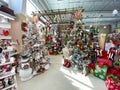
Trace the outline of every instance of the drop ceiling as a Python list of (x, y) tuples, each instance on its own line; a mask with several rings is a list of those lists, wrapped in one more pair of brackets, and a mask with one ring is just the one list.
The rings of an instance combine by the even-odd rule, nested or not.
[[(92, 23), (99, 22), (106, 23), (104, 22), (109, 23), (115, 23), (120, 21), (120, 14), (116, 15), (118, 16), (113, 16), (112, 13), (113, 10), (116, 9), (119, 11), (120, 9), (120, 0), (32, 0), (35, 4), (40, 9), (41, 13), (46, 13), (48, 11), (59, 11), (63, 10), (74, 9), (72, 8), (76, 9), (80, 7), (83, 7), (85, 11), (84, 10), (84, 14), (83, 17), (84, 15), (83, 21), (86, 23)], [(73, 16), (62, 14), (61, 17), (64, 17), (64, 19), (62, 18), (65, 22), (65, 17), (67, 20), (71, 20), (74, 18), (72, 18)], [(51, 19), (53, 19), (53, 16), (47, 16)], [(60, 16), (59, 17), (60, 19)]]

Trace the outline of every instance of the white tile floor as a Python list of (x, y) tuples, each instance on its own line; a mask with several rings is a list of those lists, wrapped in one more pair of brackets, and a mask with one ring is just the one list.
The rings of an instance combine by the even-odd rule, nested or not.
[(67, 68), (63, 67), (61, 63), (62, 61), (62, 56), (60, 55), (56, 56), (51, 56), (51, 60), (52, 64), (49, 70), (44, 73), (34, 77), (30, 80), (25, 82), (20, 81), (20, 79), (21, 78), (17, 77), (18, 83), (18, 89), (21, 90), (107, 90), (105, 84), (105, 82), (104, 81), (97, 78), (92, 75), (85, 76), (80, 73), (80, 71), (76, 71), (71, 68)]

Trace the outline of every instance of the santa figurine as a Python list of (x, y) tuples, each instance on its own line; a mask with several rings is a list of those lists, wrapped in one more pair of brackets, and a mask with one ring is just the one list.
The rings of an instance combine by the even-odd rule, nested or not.
[(97, 57), (101, 57), (102, 55), (102, 49), (98, 46), (100, 45), (96, 45), (95, 52), (96, 50), (97, 56)]
[(113, 46), (108, 50), (107, 55), (108, 53), (108, 59), (109, 59), (113, 61), (114, 61), (114, 57), (116, 52), (115, 49), (115, 47)]

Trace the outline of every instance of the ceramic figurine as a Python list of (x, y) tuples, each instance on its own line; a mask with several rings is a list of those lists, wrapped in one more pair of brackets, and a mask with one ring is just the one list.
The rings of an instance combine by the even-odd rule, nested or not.
[(21, 76), (21, 81), (25, 81), (31, 79), (33, 75), (32, 73), (32, 69), (29, 64), (29, 62), (28, 64), (29, 59), (26, 53), (23, 53), (21, 61), (21, 67), (19, 73), (20, 78)]
[(31, 79), (32, 77), (32, 69), (31, 68), (24, 70), (20, 69), (19, 74), (20, 78), (21, 76), (21, 81), (25, 81)]

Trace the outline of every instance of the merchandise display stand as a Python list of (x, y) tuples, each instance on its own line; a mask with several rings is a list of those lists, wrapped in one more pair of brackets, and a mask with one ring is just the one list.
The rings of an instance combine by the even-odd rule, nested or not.
[[(80, 10), (78, 10), (75, 14), (75, 18), (74, 16), (75, 20), (73, 30), (71, 30), (70, 34), (68, 34), (69, 39), (68, 40), (66, 45), (64, 49), (63, 47), (64, 63), (63, 65), (66, 67), (71, 67), (71, 66), (76, 70), (81, 70), (83, 74), (87, 75), (89, 72), (90, 71), (88, 67), (86, 66), (92, 62), (95, 62), (96, 60), (96, 52), (94, 51), (95, 47), (93, 46), (96, 46), (98, 43), (98, 38), (97, 40), (96, 36), (97, 38), (96, 31), (86, 31), (83, 24), (82, 19), (82, 14), (83, 12), (81, 8)], [(78, 13), (80, 14), (76, 16), (77, 13)]]
[(9, 30), (11, 29), (11, 25), (12, 24), (8, 23), (7, 19), (3, 18), (4, 19), (7, 21), (4, 23), (0, 22), (0, 29), (1, 27), (0, 33), (1, 31), (0, 36), (0, 42), (1, 40), (0, 49), (0, 90), (9, 90), (7, 89), (13, 90), (17, 90), (17, 84), (15, 71), (16, 67), (16, 62), (15, 64), (16, 59), (15, 59), (14, 55), (16, 55), (19, 53), (15, 51), (12, 45), (14, 43), (16, 43), (11, 41), (12, 38), (9, 34), (10, 31)]
[(62, 53), (62, 49), (63, 45), (62, 41), (62, 37), (60, 29), (60, 25), (58, 24), (51, 24), (48, 28), (46, 38), (46, 44), (48, 48), (50, 56), (51, 55), (57, 55)]
[[(23, 45), (24, 48), (22, 53), (21, 56), (22, 56), (21, 59), (19, 67), (20, 67), (19, 76), (21, 77), (21, 81), (25, 81), (30, 79), (34, 76), (39, 74), (42, 73), (48, 69), (49, 69), (50, 65), (50, 58), (48, 56), (48, 51), (45, 45), (45, 35), (44, 35), (45, 33), (43, 27), (42, 28), (38, 25), (37, 24), (33, 24), (30, 22), (23, 22), (22, 24), (22, 28), (24, 33), (22, 37)], [(26, 54), (25, 59), (22, 54)]]

